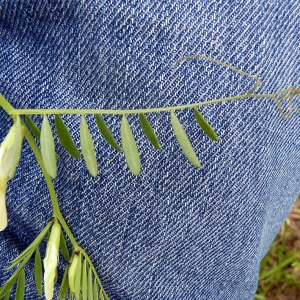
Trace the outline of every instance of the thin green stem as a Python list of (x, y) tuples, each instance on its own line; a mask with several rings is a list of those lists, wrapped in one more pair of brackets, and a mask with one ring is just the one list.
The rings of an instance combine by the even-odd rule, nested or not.
[(58, 219), (64, 229), (70, 240), (74, 248), (78, 247), (78, 245), (72, 233), (67, 224), (60, 211), (60, 210), (57, 197), (55, 191), (53, 183), (45, 168), (40, 151), (32, 136), (29, 131), (25, 125), (23, 121), (22, 122), (22, 123), (25, 127), (25, 137), (35, 156), (41, 169), (45, 179), (49, 192), (52, 204), (54, 216)]
[(247, 98), (273, 98), (275, 94), (243, 94), (239, 95), (207, 101), (190, 104), (186, 104), (177, 106), (166, 107), (150, 108), (122, 110), (116, 109), (14, 109), (10, 111), (10, 115), (40, 115), (44, 114), (48, 115), (50, 114), (54, 115), (59, 114), (76, 114), (80, 115), (99, 114), (122, 115), (146, 113), (153, 113), (166, 112), (190, 108), (207, 105), (216, 104), (216, 103), (234, 101)]

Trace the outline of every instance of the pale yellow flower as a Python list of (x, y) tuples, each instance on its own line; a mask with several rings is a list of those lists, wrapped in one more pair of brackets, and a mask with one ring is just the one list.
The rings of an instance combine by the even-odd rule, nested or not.
[(80, 257), (79, 254), (77, 256), (75, 253), (71, 264), (68, 271), (68, 275), (70, 291), (73, 293), (75, 292), (75, 280), (77, 268), (77, 266), (79, 262)]
[(44, 260), (44, 287), (46, 300), (51, 300), (53, 297), (54, 287), (54, 283), (57, 270), (57, 267), (59, 259), (59, 250), (61, 231), (61, 227), (59, 223), (55, 222), (52, 228), (51, 232), (47, 246), (46, 252), (46, 256)]
[[(13, 125), (5, 138), (3, 142), (0, 146), (0, 231), (3, 231), (7, 226), (7, 214), (5, 198), (6, 196), (6, 187), (11, 173), (15, 173), (11, 170), (16, 168), (16, 165), (13, 165), (14, 161), (14, 157), (16, 149), (15, 139), (16, 131), (16, 125)], [(21, 147), (21, 143), (19, 146)], [(18, 164), (18, 159), (17, 162)]]

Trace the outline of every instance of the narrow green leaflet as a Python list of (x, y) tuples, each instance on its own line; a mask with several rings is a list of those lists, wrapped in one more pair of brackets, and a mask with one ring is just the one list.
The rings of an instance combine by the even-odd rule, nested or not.
[[(25, 116), (27, 124), (34, 137), (40, 142), (40, 130), (33, 121), (28, 115)], [(56, 154), (56, 160), (59, 160), (60, 159), (57, 153)]]
[(67, 245), (63, 232), (62, 230), (61, 232), (60, 243), (60, 247), (61, 253), (62, 253), (65, 260), (68, 261), (69, 261), (70, 257), (69, 251)]
[(26, 255), (22, 256), (22, 259), (18, 260), (19, 261), (15, 261), (7, 268), (5, 269), (8, 270), (9, 270), (13, 268), (21, 262), (22, 260), (27, 259), (28, 259), (28, 255), (30, 255), (31, 256), (34, 252), (32, 247), (30, 250), (26, 251)]
[(0, 292), (0, 299), (6, 295), (8, 294), (6, 293), (10, 293), (12, 287), (15, 283), (17, 279), (17, 277), (15, 278), (12, 279), (14, 280), (10, 280), (8, 281), (1, 287)]
[(177, 117), (173, 111), (171, 111), (171, 124), (177, 140), (189, 162), (196, 167), (201, 167), (201, 165), (190, 142), (188, 137), (180, 122)]
[(92, 271), (90, 267), (89, 266), (88, 275), (88, 300), (93, 300), (93, 286)]
[(23, 137), (21, 121), (19, 116), (17, 116), (15, 123), (15, 133), (14, 144), (13, 148), (14, 148), (12, 161), (11, 164), (11, 170), (9, 174), (9, 177), (10, 179), (14, 177), (17, 166), (19, 164), (21, 153), (22, 147), (22, 143)]
[(22, 300), (24, 299), (25, 285), (25, 272), (23, 268), (20, 272), (16, 289), (16, 293), (15, 298), (17, 300)]
[(87, 300), (87, 263), (85, 258), (84, 260), (82, 270), (82, 300)]
[(77, 267), (75, 279), (75, 292), (76, 300), (79, 300), (80, 298), (80, 292), (82, 284), (81, 277), (82, 279), (82, 264), (81, 253), (79, 253), (79, 261), (77, 265)]
[(40, 141), (40, 131), (39, 129), (33, 121), (27, 114), (25, 117), (26, 118), (26, 122), (32, 133), (37, 140)]
[(44, 116), (41, 129), (41, 137), (40, 141), (41, 145), (41, 152), (43, 160), (47, 173), (53, 178), (55, 178), (57, 174), (56, 162), (55, 151), (54, 139), (53, 137), (51, 128), (48, 119), (46, 115), (44, 115)]
[(37, 292), (38, 292), (39, 296), (42, 296), (42, 277), (43, 279), (42, 270), (42, 261), (39, 249), (37, 247), (35, 255), (34, 271), (34, 275)]
[(163, 150), (155, 133), (150, 123), (144, 114), (140, 113), (142, 114), (139, 114), (140, 123), (144, 133), (152, 145), (159, 150)]
[(111, 132), (107, 126), (105, 122), (100, 115), (95, 115), (96, 123), (100, 132), (107, 142), (115, 149), (120, 152), (123, 150), (120, 148)]
[(219, 139), (215, 132), (211, 126), (205, 119), (199, 111), (194, 106), (194, 116), (196, 119), (199, 125), (206, 135), (212, 140), (217, 142)]
[(105, 290), (103, 288), (103, 293), (105, 300), (109, 300), (109, 299), (108, 295), (107, 295)]
[(80, 140), (82, 153), (88, 169), (91, 175), (95, 177), (97, 176), (98, 170), (97, 161), (93, 141), (89, 131), (87, 123), (84, 115), (82, 115), (80, 126)]
[(29, 247), (31, 248), (26, 248), (19, 256), (12, 261), (11, 260), (11, 265), (5, 270), (9, 270), (13, 268), (18, 264), (32, 251), (33, 247)]
[(140, 164), (140, 159), (138, 149), (135, 141), (129, 124), (125, 115), (123, 115), (121, 123), (121, 136), (123, 148), (127, 164), (130, 170), (134, 175), (138, 175), (140, 172), (141, 167)]
[(5, 296), (4, 300), (9, 300), (10, 298), (11, 290), (9, 290)]
[(100, 300), (105, 300), (105, 297), (103, 293), (103, 289), (101, 289), (100, 292)]
[(96, 278), (94, 279), (93, 290), (93, 300), (97, 300), (99, 299), (98, 294), (98, 284)]
[(11, 261), (11, 265), (12, 264), (7, 270), (11, 269), (13, 266), (14, 263), (15, 265), (19, 263), (31, 252), (33, 253), (32, 250), (36, 249), (42, 240), (49, 231), (49, 230), (53, 223), (53, 221), (52, 221), (47, 224), (47, 225), (42, 231), (28, 247), (17, 257)]
[(67, 127), (59, 115), (55, 115), (55, 125), (58, 137), (60, 141), (63, 146), (72, 157), (76, 158), (80, 158), (80, 153), (77, 148), (71, 136)]
[(66, 266), (66, 268), (63, 277), (62, 281), (58, 294), (58, 298), (61, 300), (67, 299), (68, 292), (69, 288), (68, 277), (68, 272), (69, 266)]

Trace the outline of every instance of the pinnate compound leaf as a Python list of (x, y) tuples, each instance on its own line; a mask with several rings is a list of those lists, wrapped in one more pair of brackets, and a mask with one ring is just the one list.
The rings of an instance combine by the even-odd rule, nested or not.
[(93, 287), (92, 272), (91, 268), (89, 266), (88, 273), (88, 300), (93, 300)]
[(76, 300), (79, 300), (80, 298), (80, 292), (82, 284), (82, 264), (81, 253), (79, 253), (79, 260), (77, 264), (76, 274), (75, 279), (75, 294)]
[(24, 299), (25, 287), (25, 272), (23, 268), (20, 272), (16, 289), (16, 293), (15, 298), (17, 300), (22, 300)]
[(140, 159), (138, 149), (135, 141), (129, 124), (125, 115), (123, 115), (121, 123), (121, 136), (123, 148), (127, 164), (132, 174), (137, 175), (140, 173), (141, 166), (140, 165)]
[(144, 114), (140, 113), (142, 114), (139, 114), (140, 123), (144, 133), (148, 139), (151, 144), (157, 149), (159, 150), (163, 150), (155, 133), (150, 123)]
[(98, 284), (96, 278), (94, 279), (93, 290), (93, 300), (97, 300), (99, 299), (98, 294)]
[(84, 115), (82, 115), (80, 126), (80, 140), (82, 153), (88, 169), (90, 173), (93, 177), (96, 177), (98, 172), (97, 160), (96, 157), (95, 150), (92, 138)]
[(217, 142), (219, 139), (218, 137), (211, 126), (205, 119), (199, 111), (194, 107), (194, 116), (196, 119), (199, 125), (206, 135), (212, 140)]
[(87, 262), (85, 258), (84, 260), (82, 270), (82, 300), (87, 300)]
[(40, 131), (39, 129), (33, 121), (28, 115), (25, 116), (27, 124), (32, 133), (37, 140), (40, 141)]
[(201, 167), (201, 165), (197, 157), (188, 137), (180, 122), (177, 117), (173, 111), (171, 111), (171, 124), (177, 140), (189, 162), (196, 167)]
[(115, 149), (120, 152), (122, 152), (122, 149), (120, 148), (111, 132), (107, 126), (105, 122), (100, 115), (95, 115), (96, 123), (100, 132), (107, 142)]
[(37, 247), (35, 255), (34, 271), (34, 275), (36, 287), (37, 291), (39, 296), (42, 296), (42, 279), (43, 275), (42, 274), (42, 261), (39, 249)]
[(53, 137), (51, 128), (48, 119), (46, 115), (44, 115), (44, 116), (41, 129), (41, 141), (40, 139), (41, 147), (41, 152), (43, 160), (47, 173), (53, 178), (55, 178), (57, 174), (56, 162), (55, 151), (54, 139)]
[(61, 300), (67, 299), (68, 292), (69, 288), (68, 277), (68, 272), (69, 266), (66, 266), (66, 268), (63, 277), (62, 281), (58, 294), (58, 298)]
[(69, 261), (70, 257), (69, 251), (67, 245), (63, 232), (64, 231), (61, 231), (60, 244), (60, 249), (63, 256), (66, 261)]
[(80, 153), (77, 148), (71, 136), (67, 127), (59, 115), (55, 115), (55, 125), (57, 134), (60, 141), (63, 146), (72, 157), (76, 158), (80, 158)]
[(22, 147), (22, 143), (24, 132), (24, 126), (22, 129), (21, 121), (19, 116), (17, 116), (15, 123), (15, 133), (14, 144), (13, 149), (14, 147), (13, 158), (11, 164), (11, 170), (9, 174), (9, 177), (10, 179), (14, 177), (17, 166), (19, 164), (21, 153)]

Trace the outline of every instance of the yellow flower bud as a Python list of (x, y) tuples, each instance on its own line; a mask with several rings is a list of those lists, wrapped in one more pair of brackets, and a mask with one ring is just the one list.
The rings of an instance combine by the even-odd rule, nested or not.
[(19, 161), (21, 150), (22, 138), (24, 131), (17, 135), (17, 128), (19, 128), (22, 132), (22, 128), (20, 124), (20, 120), (18, 118), (18, 127), (15, 123), (11, 128), (9, 132), (0, 146), (0, 231), (3, 231), (7, 226), (7, 213), (5, 200), (6, 194), (6, 188), (8, 180), (13, 177), (14, 171)]
[(72, 293), (73, 292), (74, 294), (75, 290), (75, 280), (77, 267), (79, 260), (80, 257), (79, 254), (77, 256), (75, 253), (71, 264), (68, 271), (69, 286)]
[(47, 246), (46, 252), (46, 256), (44, 260), (44, 287), (46, 300), (51, 300), (53, 297), (54, 288), (54, 284), (59, 257), (59, 250), (61, 231), (61, 227), (59, 223), (55, 222), (52, 228), (51, 232)]

